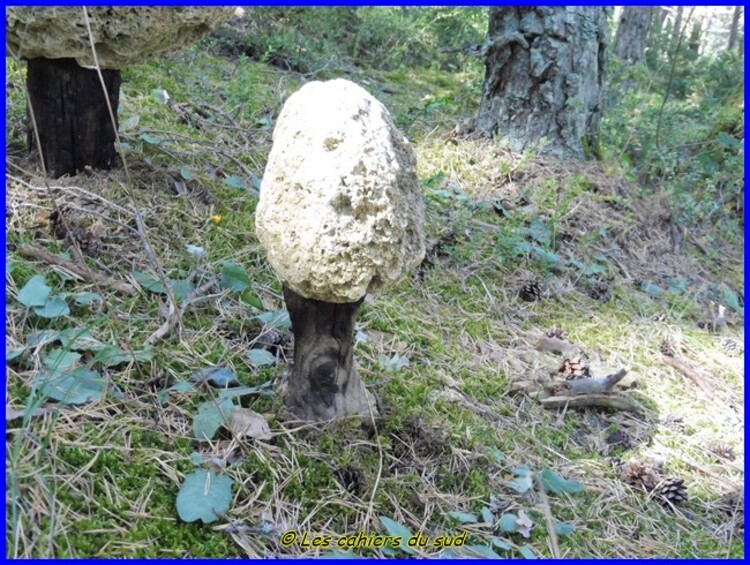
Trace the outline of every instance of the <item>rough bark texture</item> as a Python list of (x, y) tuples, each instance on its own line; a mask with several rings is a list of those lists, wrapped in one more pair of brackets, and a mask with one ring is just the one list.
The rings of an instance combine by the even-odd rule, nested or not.
[(606, 23), (605, 10), (600, 7), (563, 7), (537, 8), (492, 8), (490, 12), (483, 92), (477, 124), (479, 129), (487, 135), (497, 134), (515, 149), (520, 150), (545, 138), (547, 142), (538, 151), (556, 155), (582, 157), (597, 153), (602, 94), (605, 67)]
[(727, 50), (730, 51), (734, 48), (737, 42), (739, 27), (740, 18), (742, 13), (742, 6), (736, 6), (734, 9), (733, 16), (731, 24)]
[(284, 396), (285, 405), (300, 419), (312, 421), (321, 421), (343, 416), (377, 414), (374, 398), (369, 394), (357, 373), (353, 359), (354, 323), (356, 313), (363, 300), (352, 303), (330, 303), (305, 298), (285, 287), (284, 293), (287, 309), (290, 315), (295, 342), (294, 363)]
[[(112, 167), (116, 154), (114, 142), (116, 133), (113, 128), (109, 111), (99, 78), (96, 70), (82, 68), (72, 59), (48, 59), (41, 58), (28, 60), (27, 84), (41, 143), (41, 149), (48, 175), (54, 179), (66, 174), (74, 174), (88, 166), (93, 168), (108, 169)], [(116, 119), (121, 78), (119, 70), (102, 70), (103, 76), (111, 106)], [(30, 150), (37, 145), (31, 120), (28, 122), (28, 144)]]
[(644, 59), (646, 44), (650, 27), (653, 8), (645, 7), (624, 7), (619, 22), (615, 39), (615, 53), (618, 59), (632, 63), (636, 63)]
[(679, 40), (680, 35), (682, 32), (682, 28), (683, 6), (677, 6), (674, 18), (672, 32), (672, 37), (671, 42), (673, 46), (676, 46)]

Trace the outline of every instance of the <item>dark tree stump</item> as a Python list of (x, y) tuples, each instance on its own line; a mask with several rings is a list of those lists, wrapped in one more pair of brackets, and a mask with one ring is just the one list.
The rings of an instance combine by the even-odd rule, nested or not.
[(294, 362), (284, 397), (285, 405), (298, 417), (305, 420), (327, 420), (337, 417), (353, 415), (377, 415), (374, 397), (368, 392), (356, 371), (353, 359), (354, 327), (355, 315), (363, 300), (352, 303), (331, 303), (305, 298), (284, 286), (284, 296), (292, 324), (292, 330), (295, 339)]
[[(114, 143), (116, 133), (113, 129), (112, 122), (97, 71), (80, 67), (74, 59), (50, 59), (38, 58), (28, 60), (27, 85), (39, 133), (41, 148), (48, 175), (53, 178), (82, 171), (87, 166), (99, 169), (110, 169), (114, 163), (116, 152)], [(116, 121), (121, 79), (119, 70), (101, 70)], [(28, 142), (29, 150), (37, 146), (32, 123), (29, 117), (28, 130)]]

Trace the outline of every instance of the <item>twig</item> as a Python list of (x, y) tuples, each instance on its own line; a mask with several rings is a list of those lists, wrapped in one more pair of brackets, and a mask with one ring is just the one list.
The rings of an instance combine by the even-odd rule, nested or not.
[(561, 558), (559, 547), (558, 538), (553, 519), (548, 498), (542, 481), (538, 474), (535, 473), (535, 479), (543, 513), (545, 518), (553, 558), (557, 559)]
[(58, 256), (45, 250), (34, 247), (29, 244), (23, 244), (16, 249), (22, 255), (40, 260), (50, 264), (57, 265), (87, 281), (97, 284), (101, 284), (112, 288), (119, 293), (129, 295), (133, 295), (137, 293), (136, 288), (126, 282), (117, 280), (92, 270), (88, 266), (75, 263)]
[(601, 393), (573, 396), (553, 396), (539, 399), (540, 403), (546, 408), (552, 408), (569, 407), (576, 408), (596, 406), (628, 411), (640, 411), (642, 408), (637, 402), (627, 395), (614, 392), (616, 393)]
[(663, 358), (664, 362), (676, 369), (696, 384), (707, 397), (712, 400), (716, 397), (714, 394), (697, 371), (687, 363), (673, 357), (665, 356)]

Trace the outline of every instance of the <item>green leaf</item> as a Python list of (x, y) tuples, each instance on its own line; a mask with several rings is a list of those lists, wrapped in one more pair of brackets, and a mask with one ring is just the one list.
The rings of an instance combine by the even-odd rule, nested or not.
[(555, 264), (559, 263), (563, 260), (559, 255), (551, 251), (544, 250), (537, 246), (532, 246), (533, 252), (541, 259), (550, 263)]
[(34, 311), (39, 317), (51, 319), (69, 315), (70, 314), (70, 310), (66, 301), (59, 296), (51, 297), (42, 307), (35, 307)]
[(661, 293), (661, 288), (654, 284), (647, 281), (642, 281), (640, 287), (642, 291), (653, 297), (658, 297)]
[(220, 427), (229, 421), (230, 414), (233, 407), (232, 399), (225, 399), (218, 403), (214, 401), (208, 401), (203, 403), (198, 406), (198, 411), (193, 420), (193, 430), (195, 438), (201, 440), (208, 440), (212, 439)]
[(498, 527), (502, 533), (515, 533), (518, 529), (517, 517), (511, 513), (504, 513), (498, 521)]
[(407, 545), (408, 540), (411, 538), (412, 534), (410, 530), (404, 526), (392, 519), (381, 515), (379, 518), (389, 535), (396, 537), (400, 536), (401, 538), (400, 548), (407, 553), (414, 554), (415, 552), (412, 548)]
[(680, 295), (687, 291), (688, 285), (686, 281), (682, 279), (671, 278), (668, 282), (668, 290), (670, 293)]
[(533, 218), (530, 224), (529, 233), (533, 240), (534, 240), (543, 246), (548, 246), (551, 242), (551, 232), (547, 226), (542, 221), (537, 218)]
[(723, 297), (727, 307), (737, 312), (741, 312), (738, 295), (730, 289), (724, 286), (723, 291)]
[(135, 350), (131, 352), (122, 351), (116, 345), (108, 344), (98, 351), (94, 359), (95, 361), (100, 362), (107, 367), (115, 366), (120, 364), (134, 362), (148, 362), (152, 360), (154, 352), (152, 347), (148, 346), (142, 350)]
[(240, 385), (240, 382), (235, 373), (226, 367), (208, 367), (198, 371), (191, 376), (191, 381), (196, 382), (206, 382), (214, 387), (223, 388)]
[(139, 285), (149, 292), (161, 294), (166, 293), (165, 287), (158, 278), (152, 273), (136, 271), (132, 273), (133, 278), (137, 281)]
[(528, 467), (524, 465), (510, 469), (517, 478), (510, 481), (507, 486), (517, 492), (522, 494), (530, 490), (533, 485), (533, 480), (532, 475)]
[(506, 459), (504, 453), (492, 447), (488, 452), (489, 458), (496, 464), (501, 466), (505, 464)]
[(46, 285), (44, 277), (40, 275), (34, 275), (24, 286), (18, 293), (17, 300), (27, 308), (44, 306), (46, 304), (51, 291), (50, 287)]
[(181, 168), (180, 169), (180, 175), (184, 181), (190, 181), (193, 177), (192, 173), (187, 168), (183, 167)]
[(204, 523), (212, 523), (219, 519), (219, 514), (224, 514), (229, 510), (232, 499), (232, 479), (225, 475), (218, 475), (212, 471), (199, 469), (187, 476), (178, 493), (176, 504), (179, 517), (185, 522), (192, 522), (200, 520)]
[(81, 367), (69, 372), (51, 371), (40, 371), (34, 378), (34, 385), (43, 396), (56, 400), (65, 404), (75, 405), (84, 404), (101, 400), (106, 384), (103, 378), (96, 372)]
[(55, 371), (63, 371), (71, 368), (80, 360), (81, 356), (79, 353), (72, 352), (68, 350), (59, 348), (56, 348), (49, 351), (43, 360), (43, 365), (49, 369)]
[(259, 193), (261, 189), (262, 185), (262, 181), (259, 177), (255, 175), (251, 175), (251, 188)]
[(14, 349), (7, 349), (6, 345), (6, 362), (12, 361), (19, 357), (25, 352), (27, 348), (23, 347)]
[(133, 130), (139, 125), (140, 117), (138, 114), (131, 116), (124, 120), (119, 124), (119, 132), (125, 132)]
[(202, 465), (203, 461), (203, 458), (200, 453), (196, 452), (192, 452), (190, 456), (190, 461), (194, 464), (192, 465), (198, 466)]
[(457, 511), (452, 511), (447, 514), (461, 523), (476, 523), (478, 520), (476, 515), (474, 514)]
[(179, 393), (190, 393), (195, 392), (194, 386), (190, 383), (186, 381), (178, 381), (166, 390), (173, 391)]
[(245, 190), (246, 186), (244, 181), (242, 178), (235, 176), (231, 176), (224, 179), (224, 184), (232, 188), (243, 190)]
[(240, 294), (240, 300), (245, 304), (255, 309), (259, 310), (263, 310), (263, 304), (254, 292), (250, 289), (247, 289)]
[(75, 295), (75, 300), (76, 304), (81, 305), (87, 305), (95, 301), (103, 302), (102, 296), (97, 293), (93, 292), (86, 292)]
[(491, 538), (492, 545), (500, 549), (504, 550), (508, 550), (512, 549), (512, 546), (508, 543), (501, 539), (494, 537)]
[(526, 545), (522, 546), (521, 545), (518, 549), (522, 556), (526, 559), (537, 559), (537, 557), (530, 548)]
[(562, 536), (571, 534), (577, 530), (575, 525), (571, 524), (556, 522), (554, 526), (555, 531), (557, 535)]
[(227, 262), (222, 265), (221, 280), (221, 284), (222, 288), (234, 291), (241, 292), (249, 288), (252, 284), (252, 282), (244, 268), (236, 264)]
[(275, 364), (276, 360), (275, 356), (266, 350), (262, 349), (251, 349), (248, 354), (247, 357), (252, 366), (256, 368), (264, 366), (269, 366)]
[(481, 510), (481, 514), (483, 522), (489, 524), (495, 523), (494, 522), (494, 517), (491, 511), (488, 507), (483, 507)]
[(476, 544), (472, 544), (464, 546), (464, 547), (483, 557), (494, 559), (501, 559), (501, 556), (496, 553), (488, 547)]
[(6, 276), (12, 273), (13, 269), (14, 269), (14, 265), (10, 260), (6, 259)]
[(268, 311), (256, 316), (256, 318), (265, 325), (284, 331), (291, 329), (291, 322), (288, 311), (284, 308), (274, 311)]
[(143, 133), (138, 136), (138, 138), (146, 143), (154, 145), (158, 145), (164, 142), (163, 138), (147, 133)]
[(556, 494), (566, 493), (573, 494), (578, 493), (583, 491), (583, 487), (578, 481), (565, 479), (556, 472), (550, 469), (544, 469), (538, 474), (546, 491)]
[(173, 280), (169, 280), (169, 283), (175, 296), (179, 300), (184, 301), (187, 297), (189, 293), (195, 290), (195, 284), (191, 280), (187, 279), (177, 279)]
[(328, 551), (320, 554), (318, 557), (325, 559), (358, 559), (361, 557), (355, 553), (351, 550), (342, 551), (332, 550)]
[(27, 347), (39, 347), (51, 343), (60, 339), (60, 333), (54, 330), (43, 330), (39, 331), (33, 332), (27, 337), (26, 343)]
[(59, 332), (59, 338), (64, 348), (82, 351), (97, 351), (102, 349), (107, 346), (94, 338), (87, 329), (81, 328), (69, 328)]
[(607, 268), (605, 266), (594, 263), (590, 264), (582, 263), (580, 267), (579, 266), (581, 273), (585, 276), (590, 276), (592, 275), (606, 272)]

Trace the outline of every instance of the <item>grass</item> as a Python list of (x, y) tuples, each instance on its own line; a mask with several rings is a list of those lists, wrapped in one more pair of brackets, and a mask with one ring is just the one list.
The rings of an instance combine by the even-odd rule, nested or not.
[[(497, 536), (511, 544), (501, 555), (514, 557), (525, 544), (538, 556), (552, 556), (543, 503), (533, 491), (522, 496), (507, 488), (515, 465), (554, 470), (583, 484), (583, 494), (551, 496), (550, 511), (555, 520), (576, 525), (576, 531), (558, 540), (563, 557), (741, 557), (743, 518), (722, 499), (743, 489), (743, 358), (725, 355), (716, 336), (695, 325), (705, 317), (713, 283), (742, 292), (742, 246), (717, 230), (709, 233), (721, 252), (714, 264), (694, 246), (673, 255), (661, 197), (643, 193), (614, 163), (563, 163), (510, 153), (492, 141), (451, 135), (454, 124), (477, 110), (479, 77), (418, 70), (354, 73), (387, 106), (415, 145), (427, 204), (428, 240), (446, 243), (420, 276), (414, 275), (364, 303), (357, 324), (367, 338), (355, 351), (363, 379), (381, 401), (383, 418), (374, 434), (349, 421), (312, 425), (284, 420), (279, 395), (252, 397), (244, 402), (269, 421), (274, 438), (262, 442), (223, 435), (209, 443), (193, 440), (192, 419), (199, 403), (215, 396), (213, 389), (173, 395), (162, 406), (156, 392), (208, 365), (228, 365), (247, 386), (280, 379), (286, 367), (255, 369), (245, 356), (261, 328), (253, 309), (228, 292), (213, 291), (186, 309), (180, 329), (155, 344), (153, 360), (113, 366), (106, 373), (125, 395), (78, 407), (44, 402), (42, 414), (30, 384), (50, 346), (32, 348), (6, 366), (7, 406), (27, 413), (6, 423), (6, 540), (10, 557), (236, 557), (318, 555), (322, 549), (281, 546), (278, 535), (289, 529), (314, 534), (385, 533), (379, 515), (431, 536), (469, 531), (470, 544), (486, 546)], [(127, 297), (20, 254), (23, 243), (59, 253), (71, 245), (53, 235), (52, 206), (64, 208), (68, 222), (89, 232), (99, 245), (88, 257), (90, 267), (126, 280), (133, 271), (154, 271), (133, 226), (132, 209), (148, 210), (145, 220), (153, 249), (168, 277), (205, 279), (219, 273), (225, 261), (244, 266), (266, 311), (282, 307), (281, 289), (254, 235), (255, 196), (225, 183), (226, 178), (260, 179), (271, 142), (271, 121), (302, 77), (246, 59), (227, 58), (207, 44), (125, 71), (119, 122), (138, 115), (139, 124), (123, 134), (131, 181), (120, 168), (52, 181), (49, 192), (33, 159), (17, 152), (8, 156), (6, 242), (12, 272), (6, 276), (8, 348), (23, 345), (34, 330), (85, 327), (99, 340), (137, 351), (164, 320), (165, 296), (142, 291)], [(609, 365), (629, 368), (638, 386), (630, 393), (645, 409), (635, 414), (598, 409), (549, 411), (529, 395), (513, 392), (513, 383), (542, 376), (561, 359), (536, 350), (537, 337), (553, 326), (565, 330), (568, 340)], [(196, 450), (235, 480), (229, 513), (213, 525), (185, 524), (176, 517), (175, 498)], [(622, 482), (612, 464), (614, 459), (662, 459), (669, 474), (685, 479), (691, 499), (680, 512), (668, 511)], [(14, 298), (35, 273), (60, 292), (96, 291), (104, 297), (102, 306), (74, 307), (69, 317), (47, 320), (28, 314)], [(458, 524), (449, 512), (479, 513), (486, 507), (495, 513), (526, 511), (536, 523), (529, 538), (495, 531), (483, 522)], [(718, 397), (714, 403), (661, 359), (660, 344), (667, 335), (679, 339), (680, 357), (702, 367)], [(8, 59), (8, 147), (22, 143), (22, 67)], [(528, 250), (523, 243), (587, 264), (597, 262), (607, 267), (600, 280), (612, 291), (610, 300), (596, 300), (588, 294), (593, 277)], [(685, 293), (649, 296), (632, 281), (648, 281), (666, 288), (670, 277), (689, 281)], [(534, 278), (541, 282), (544, 299), (530, 304), (518, 298), (519, 285)], [(534, 219), (554, 227), (554, 240), (538, 242), (528, 235)], [(742, 318), (731, 311), (724, 334), (743, 342)], [(717, 460), (708, 450), (716, 442), (734, 448), (736, 460)], [(607, 438), (619, 429), (629, 436), (630, 447), (608, 445)], [(398, 355), (409, 359), (408, 366), (390, 370), (384, 361)], [(174, 105), (159, 104), (150, 93), (165, 88)], [(665, 426), (668, 414), (684, 418), (682, 431)], [(206, 256), (197, 260), (186, 251), (186, 244), (203, 246)], [(387, 555), (384, 549), (355, 550), (365, 556)], [(143, 133), (159, 137), (159, 143), (144, 142)], [(341, 479), (346, 468), (357, 480)]]

